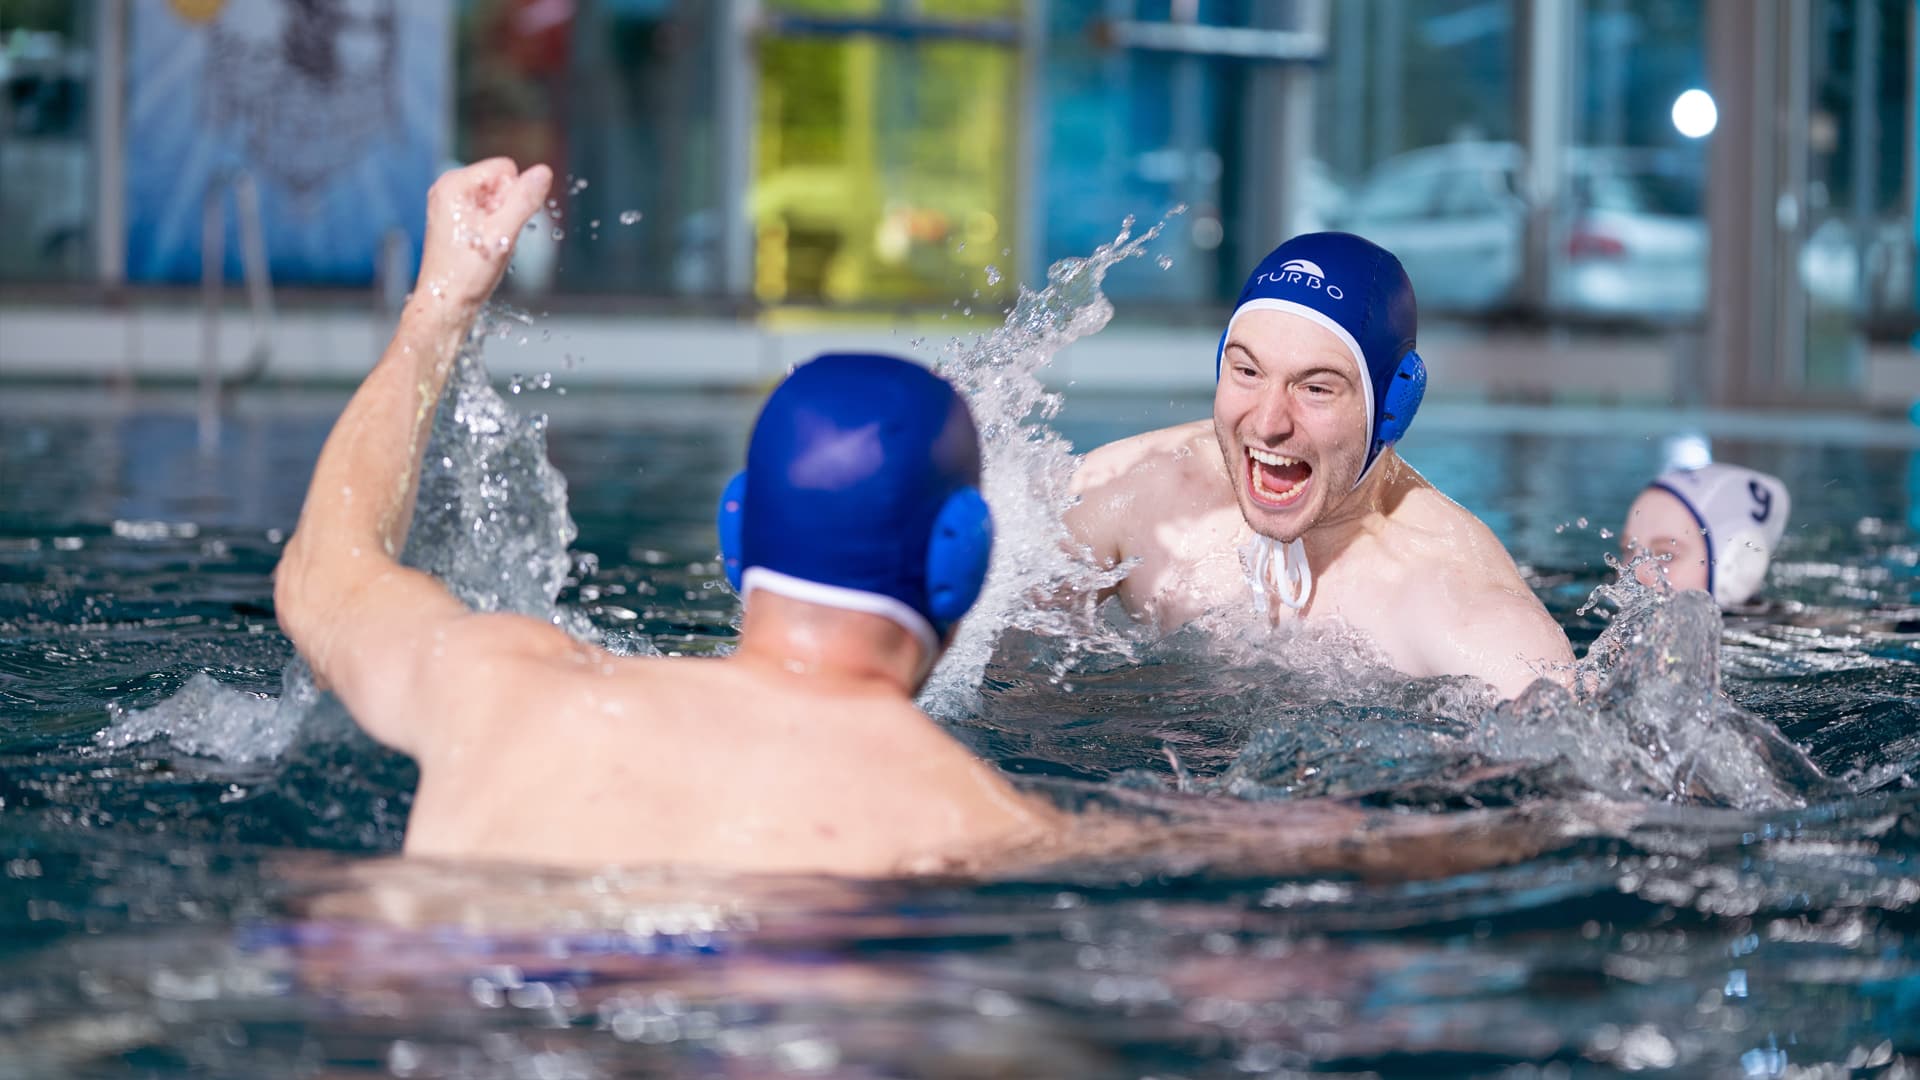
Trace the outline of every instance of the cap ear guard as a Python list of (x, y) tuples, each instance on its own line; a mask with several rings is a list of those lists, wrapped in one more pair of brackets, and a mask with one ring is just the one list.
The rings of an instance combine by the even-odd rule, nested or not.
[[(926, 585), (928, 611), (943, 628), (959, 619), (978, 600), (990, 562), (993, 539), (993, 525), (990, 512), (978, 488), (968, 487), (951, 494), (937, 514), (928, 541), (926, 557)], [(742, 587), (743, 508), (748, 474), (743, 470), (731, 479), (720, 498), (716, 522), (726, 578), (737, 593)]]
[(1381, 405), (1381, 415), (1375, 440), (1380, 449), (1393, 444), (1404, 436), (1422, 401), (1427, 381), (1427, 372), (1423, 359), (1411, 349), (1401, 360), (1386, 388)]
[(990, 511), (979, 489), (968, 486), (947, 497), (936, 517), (928, 541), (926, 564), (927, 607), (942, 631), (970, 610), (982, 590), (991, 559), (994, 529)]
[(741, 470), (731, 479), (724, 490), (719, 503), (716, 522), (725, 576), (736, 593), (742, 589), (743, 510), (748, 472)]

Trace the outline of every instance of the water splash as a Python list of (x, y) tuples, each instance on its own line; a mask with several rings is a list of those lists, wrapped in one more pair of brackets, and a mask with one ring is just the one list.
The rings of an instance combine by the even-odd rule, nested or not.
[[(1165, 659), (1172, 643), (1207, 648), (1225, 672), (1210, 677), (1214, 702), (1247, 722), (1249, 734), (1226, 769), (1198, 786), (1247, 798), (1356, 797), (1400, 805), (1472, 805), (1589, 795), (1746, 808), (1794, 807), (1841, 790), (1774, 726), (1735, 705), (1720, 689), (1720, 611), (1705, 593), (1666, 594), (1634, 581), (1630, 566), (1619, 582), (1602, 585), (1589, 603), (1615, 606), (1614, 619), (1568, 675), (1573, 689), (1544, 678), (1514, 700), (1502, 702), (1486, 685), (1467, 678), (1411, 679), (1398, 675), (1363, 637), (1342, 627), (1309, 624), (1226, 637), (1218, 625), (1191, 630), (1150, 651), (1148, 660)], [(1130, 782), (1165, 782), (1135, 773)]]
[(568, 551), (578, 532), (567, 509), (566, 480), (547, 460), (544, 415), (522, 413), (508, 406), (490, 383), (477, 344), (499, 324), (490, 320), (475, 334), (475, 344), (460, 355), (437, 412), (421, 470), (415, 513), (401, 562), (439, 577), (449, 590), (475, 611), (518, 613), (553, 622), (575, 636), (591, 640), (595, 633), (583, 615), (554, 602), (574, 565)]
[(127, 711), (113, 704), (107, 707), (113, 723), (96, 735), (95, 745), (108, 750), (117, 750), (164, 737), (181, 753), (244, 763), (277, 757), (291, 741), (305, 710), (283, 709), (287, 696), (277, 698), (231, 689), (203, 672), (194, 674), (174, 695), (147, 710)]
[(996, 547), (984, 592), (921, 696), (921, 705), (936, 716), (951, 718), (978, 710), (978, 687), (997, 640), (1007, 630), (1026, 631), (1069, 643), (1058, 665), (1063, 670), (1077, 655), (1104, 652), (1132, 655), (1129, 635), (1108, 625), (1095, 611), (1099, 592), (1120, 580), (1121, 571), (1100, 571), (1079, 555), (1061, 516), (1071, 503), (1069, 486), (1076, 464), (1071, 445), (1048, 425), (1061, 408), (1060, 395), (1046, 391), (1038, 375), (1064, 347), (1105, 327), (1114, 311), (1100, 287), (1113, 265), (1143, 254), (1165, 225), (1163, 220), (1135, 238), (1130, 215), (1115, 239), (1084, 258), (1063, 259), (1048, 269), (1046, 286), (1036, 292), (1023, 287), (1001, 327), (968, 343), (956, 342), (937, 366), (966, 395), (981, 435), (985, 495), (995, 517)]
[[(480, 355), (487, 339), (509, 339), (533, 320), (526, 313), (497, 305), (476, 325), (447, 382), (425, 449), (412, 522), (400, 562), (436, 576), (464, 603), (475, 611), (516, 613), (548, 621), (575, 637), (626, 655), (654, 653), (652, 643), (636, 631), (601, 632), (582, 611), (556, 601), (565, 585), (593, 572), (592, 559), (576, 559), (569, 549), (578, 532), (568, 511), (566, 479), (548, 462), (545, 417), (511, 408), (491, 384)], [(298, 744), (311, 750), (327, 743), (356, 743), (365, 738), (334, 700), (318, 691), (306, 662), (296, 657), (284, 670), (282, 695), (277, 700), (224, 687), (203, 673), (193, 677), (176, 695), (147, 710), (113, 713), (113, 721), (96, 736), (96, 745), (113, 750), (163, 738), (179, 751), (236, 763), (279, 758)]]

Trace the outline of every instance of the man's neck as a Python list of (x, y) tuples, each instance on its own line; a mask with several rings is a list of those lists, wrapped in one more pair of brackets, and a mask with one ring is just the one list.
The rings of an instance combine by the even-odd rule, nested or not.
[(1377, 530), (1389, 517), (1391, 497), (1407, 469), (1392, 449), (1383, 449), (1358, 486), (1334, 503), (1326, 514), (1302, 536), (1309, 558), (1317, 568), (1329, 564), (1361, 537)]
[(824, 609), (758, 590), (747, 606), (736, 661), (808, 681), (825, 689), (893, 693), (910, 700), (924, 677), (930, 661), (912, 635), (877, 615)]

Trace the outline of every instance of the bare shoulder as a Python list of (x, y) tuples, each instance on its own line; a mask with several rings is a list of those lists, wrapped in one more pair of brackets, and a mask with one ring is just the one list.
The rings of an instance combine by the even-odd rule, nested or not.
[(1491, 683), (1506, 696), (1513, 696), (1538, 676), (1570, 663), (1574, 657), (1566, 635), (1525, 581), (1506, 547), (1484, 522), (1414, 474), (1417, 482), (1407, 486), (1392, 515), (1398, 540), (1395, 546), (1405, 569), (1403, 600), (1409, 627), (1426, 627), (1411, 644), (1433, 674), (1470, 674)]
[(522, 711), (530, 689), (549, 697), (568, 674), (593, 672), (616, 658), (595, 647), (578, 642), (548, 622), (517, 614), (477, 613), (452, 621), (436, 633), (432, 647), (417, 654), (415, 679), (420, 691), (418, 705), (430, 715), (460, 715), (475, 721), (487, 715)]
[(1162, 482), (1176, 482), (1189, 463), (1203, 466), (1217, 456), (1211, 420), (1197, 420), (1189, 423), (1142, 433), (1101, 446), (1083, 456), (1072, 485), (1077, 494), (1118, 485), (1132, 487)]
[(1492, 605), (1499, 609), (1510, 603), (1543, 611), (1503, 543), (1482, 520), (1434, 488), (1424, 483), (1408, 494), (1392, 517), (1404, 538), (1401, 548), (1418, 571), (1409, 575), (1408, 583), (1415, 591), (1459, 608), (1462, 616), (1470, 615), (1469, 605)]
[(1076, 542), (1091, 552), (1098, 565), (1113, 565), (1125, 557), (1128, 538), (1139, 535), (1142, 508), (1161, 508), (1190, 501), (1211, 490), (1206, 482), (1209, 463), (1218, 471), (1218, 454), (1210, 420), (1203, 420), (1132, 436), (1098, 448), (1084, 456), (1069, 488), (1079, 501), (1065, 512), (1065, 521)]
[(1448, 575), (1457, 579), (1446, 584), (1458, 586), (1462, 581), (1480, 582), (1490, 588), (1524, 587), (1515, 563), (1502, 542), (1484, 522), (1401, 462), (1389, 513), (1397, 554), (1419, 566), (1418, 578), (1439, 584)]

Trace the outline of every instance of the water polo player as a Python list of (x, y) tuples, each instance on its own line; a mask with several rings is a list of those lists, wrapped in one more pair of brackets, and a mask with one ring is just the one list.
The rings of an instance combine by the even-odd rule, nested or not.
[(276, 579), (278, 618), (301, 653), (370, 735), (416, 758), (422, 773), (405, 842), (408, 853), (576, 864), (667, 862), (750, 870), (874, 874), (957, 867), (1057, 831), (1058, 813), (1019, 792), (913, 707), (911, 698), (985, 577), (992, 525), (980, 495), (977, 436), (965, 406), (946, 381), (907, 361), (875, 356), (828, 356), (801, 367), (773, 393), (755, 427), (744, 473), (727, 489), (720, 521), (726, 555), (746, 594), (740, 649), (727, 659), (616, 658), (527, 616), (471, 613), (433, 577), (399, 565), (429, 421), (454, 359), (511, 255), (511, 242), (546, 196), (552, 173), (498, 159), (446, 174), (432, 189), (421, 275), (392, 343), (331, 431)]
[(1648, 587), (1707, 591), (1725, 611), (1749, 604), (1762, 589), (1772, 554), (1784, 536), (1791, 500), (1783, 483), (1773, 476), (1732, 464), (1711, 464), (1696, 468), (1671, 470), (1657, 477), (1635, 498), (1621, 532), (1621, 555), (1624, 563), (1641, 557), (1635, 575)]
[(1412, 676), (1472, 675), (1511, 697), (1539, 676), (1554, 674), (1573, 659), (1567, 638), (1523, 581), (1505, 548), (1482, 523), (1419, 476), (1393, 450), (1421, 403), (1427, 372), (1415, 348), (1416, 306), (1410, 282), (1394, 255), (1360, 237), (1332, 232), (1298, 236), (1273, 251), (1251, 274), (1220, 340), (1213, 419), (1151, 432), (1101, 447), (1086, 456), (1073, 485), (1082, 499), (1067, 515), (1075, 536), (1103, 566), (1133, 565), (1116, 590), (1129, 610), (1167, 630), (1200, 618), (1263, 610), (1272, 621), (1339, 619), (1370, 636), (1397, 668)]

